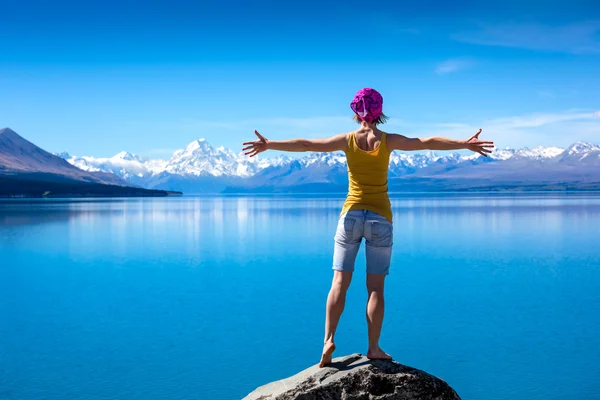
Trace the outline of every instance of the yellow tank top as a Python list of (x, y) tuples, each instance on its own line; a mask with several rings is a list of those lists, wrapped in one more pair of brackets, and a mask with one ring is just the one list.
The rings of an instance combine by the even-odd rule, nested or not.
[(366, 151), (359, 148), (356, 141), (354, 131), (349, 136), (348, 149), (346, 153), (348, 169), (349, 185), (348, 195), (342, 210), (342, 214), (352, 210), (365, 210), (373, 212), (383, 216), (392, 222), (392, 214), (391, 205), (388, 194), (388, 177), (389, 159), (390, 155), (386, 143), (386, 134), (383, 132), (379, 147), (372, 151)]

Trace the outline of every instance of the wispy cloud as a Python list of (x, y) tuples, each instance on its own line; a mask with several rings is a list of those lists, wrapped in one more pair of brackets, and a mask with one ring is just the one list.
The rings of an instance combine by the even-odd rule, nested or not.
[[(600, 117), (600, 111), (596, 113), (585, 111), (572, 110), (558, 113), (536, 113), (514, 116), (485, 119), (481, 120), (476, 123), (448, 122), (429, 124), (439, 130), (457, 130), (474, 129), (481, 127), (487, 130), (519, 130), (540, 128), (549, 125), (567, 122), (593, 120), (597, 113)], [(600, 140), (600, 131), (598, 137)]]
[(561, 52), (576, 54), (587, 54), (600, 53), (600, 20), (579, 22), (567, 25), (555, 26), (536, 24), (510, 23), (500, 24), (479, 24), (478, 28), (474, 30), (461, 32), (452, 35), (453, 40), (482, 45), (521, 48), (535, 50)]
[(449, 59), (442, 62), (437, 65), (434, 72), (440, 75), (452, 73), (470, 68), (475, 65), (475, 61), (470, 58), (456, 58), (452, 59)]
[(593, 118), (594, 114), (590, 112), (583, 112), (574, 110), (576, 111), (568, 111), (560, 113), (537, 113), (520, 116), (513, 116), (509, 117), (492, 119), (484, 122), (491, 126), (510, 129), (527, 128), (534, 128), (555, 123), (589, 119)]
[(495, 141), (498, 147), (522, 147), (526, 146), (533, 147), (542, 145), (547, 146), (568, 146), (573, 142), (581, 140), (600, 143), (600, 122), (596, 117), (596, 113), (590, 111), (570, 110), (556, 113), (537, 113), (497, 118), (493, 118), (470, 122), (452, 122), (436, 123), (427, 125), (415, 126), (415, 131), (408, 135), (417, 136), (432, 136), (465, 137), (474, 132), (479, 128), (483, 128), (484, 136)]

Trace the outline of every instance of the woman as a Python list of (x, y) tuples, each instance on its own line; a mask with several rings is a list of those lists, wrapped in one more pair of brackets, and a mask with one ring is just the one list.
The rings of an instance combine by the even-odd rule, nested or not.
[(322, 152), (344, 151), (347, 158), (349, 182), (348, 194), (341, 213), (336, 232), (333, 261), (333, 283), (327, 299), (324, 347), (320, 363), (321, 367), (331, 363), (333, 353), (335, 349), (334, 337), (339, 320), (344, 308), (346, 293), (351, 281), (356, 256), (363, 237), (366, 242), (367, 285), (368, 295), (366, 314), (368, 326), (368, 347), (367, 357), (371, 359), (392, 359), (378, 346), (384, 314), (384, 280), (389, 271), (392, 248), (392, 213), (387, 184), (390, 153), (395, 150), (449, 150), (468, 149), (487, 157), (493, 147), (493, 142), (479, 140), (480, 130), (467, 140), (454, 140), (441, 137), (420, 138), (410, 138), (397, 134), (388, 134), (377, 127), (388, 119), (382, 112), (383, 100), (381, 94), (369, 87), (359, 90), (350, 105), (355, 114), (353, 119), (360, 124), (360, 128), (353, 132), (341, 134), (325, 139), (297, 139), (282, 141), (269, 141), (255, 130), (258, 141), (244, 143), (246, 155), (252, 157), (266, 150), (297, 152), (309, 151)]

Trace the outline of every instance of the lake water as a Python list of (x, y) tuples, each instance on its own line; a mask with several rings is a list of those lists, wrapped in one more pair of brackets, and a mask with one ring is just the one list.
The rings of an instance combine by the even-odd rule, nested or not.
[[(293, 374), (319, 361), (322, 343), (325, 301), (331, 278), (332, 239), (342, 199), (333, 197), (193, 197), (146, 199), (62, 200), (0, 200), (0, 400), (144, 399), (239, 399), (256, 387)], [(394, 195), (395, 248), (388, 282), (382, 347), (400, 361), (445, 379), (466, 400), (600, 399), (600, 195), (531, 194), (527, 195), (403, 195)], [(366, 351), (364, 251), (361, 253), (337, 337), (337, 356)]]

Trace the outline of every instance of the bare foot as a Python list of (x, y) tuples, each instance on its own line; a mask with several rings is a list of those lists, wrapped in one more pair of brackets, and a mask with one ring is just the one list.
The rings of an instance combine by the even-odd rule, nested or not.
[(389, 354), (385, 353), (382, 349), (378, 348), (374, 349), (369, 349), (367, 354), (367, 358), (373, 360), (390, 360), (393, 358)]
[(332, 355), (336, 348), (335, 344), (332, 342), (326, 342), (324, 346), (322, 355), (320, 363), (319, 362), (319, 367), (322, 368), (329, 364), (331, 364), (332, 360)]

